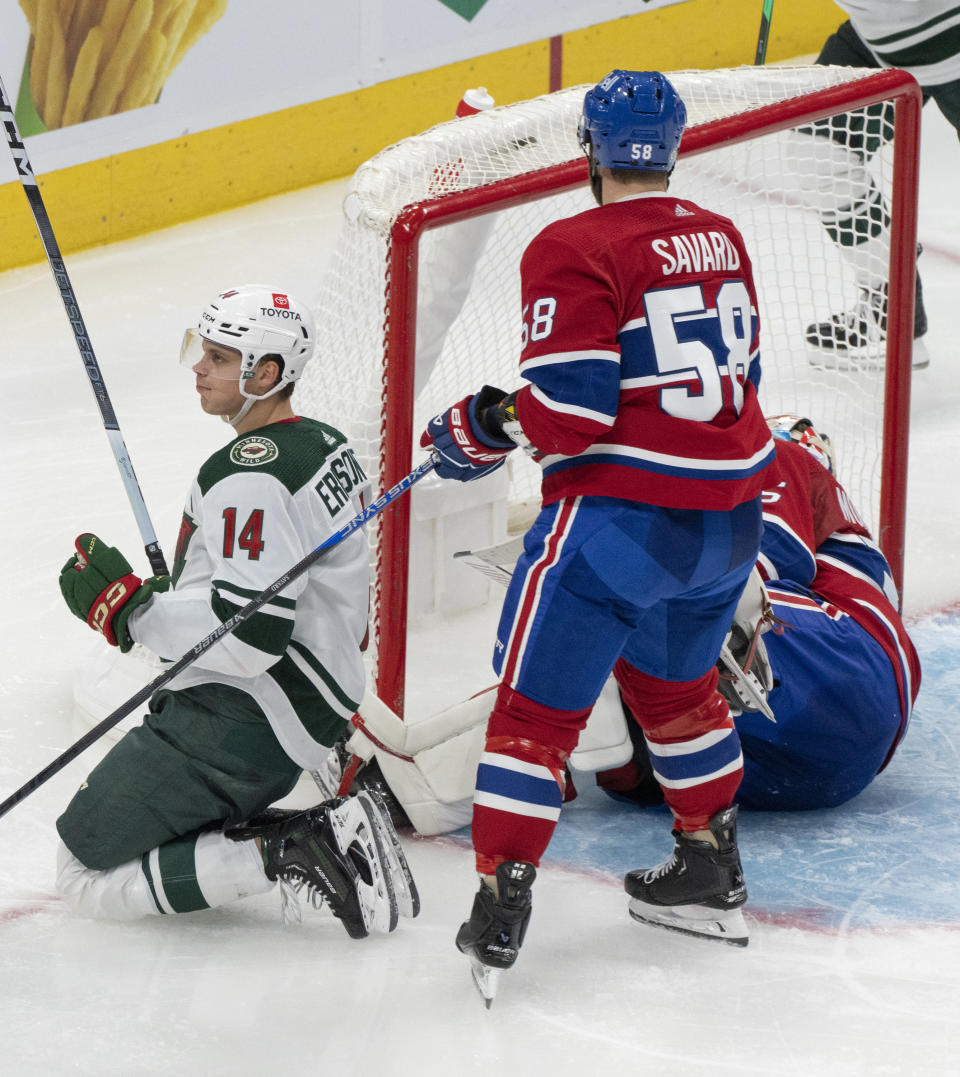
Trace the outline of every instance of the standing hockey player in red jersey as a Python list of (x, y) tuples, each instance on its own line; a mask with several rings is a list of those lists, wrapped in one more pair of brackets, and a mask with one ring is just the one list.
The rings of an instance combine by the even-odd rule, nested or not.
[(717, 690), (717, 658), (758, 550), (761, 528), (760, 491), (775, 450), (756, 397), (760, 366), (757, 306), (750, 262), (733, 222), (666, 192), (686, 121), (686, 107), (662, 73), (617, 71), (586, 93), (579, 131), (598, 208), (549, 225), (527, 247), (521, 265), (524, 336), (519, 373), (529, 384), (509, 394), (488, 385), (432, 419), (420, 442), (440, 453), (439, 475), (467, 482), (498, 468), (517, 443), (535, 454), (543, 469), (542, 510), (529, 531), (505, 601), (493, 662), (501, 680), (477, 777), (472, 834), (481, 884), (470, 917), (456, 937), (489, 1004), (500, 970), (513, 966), (530, 919), (532, 883), (561, 811), (565, 763), (611, 670), (649, 739), (664, 747), (664, 793), (675, 819), (675, 851), (657, 868), (630, 872), (625, 881), (635, 919), (743, 945), (748, 939), (740, 908), (747, 897), (737, 847), (734, 797), (743, 770), (740, 747), (727, 704)]
[[(285, 904), (303, 886), (316, 907), (325, 902), (353, 939), (396, 928), (398, 914), (416, 915), (419, 901), (404, 858), (379, 803), (368, 794), (329, 800), (303, 812), (269, 808), (292, 790), (303, 770), (316, 770), (352, 715), (365, 686), (361, 647), (367, 623), (369, 559), (365, 538), (356, 531), (150, 699), (150, 714), (119, 741), (87, 777), (57, 822), (60, 842), (57, 889), (67, 904), (83, 915), (120, 919), (196, 911), (269, 890), (280, 882)], [(208, 304), (185, 337), (180, 361), (194, 372), (201, 408), (231, 425), (233, 437), (201, 466), (188, 495), (171, 576), (140, 581), (122, 554), (89, 532), (81, 535), (59, 578), (69, 610), (125, 652), (136, 643), (169, 660), (189, 651), (360, 511), (370, 488), (345, 437), (331, 425), (294, 415), (290, 395), (316, 345), (311, 311), (285, 292), (251, 284), (225, 291)]]

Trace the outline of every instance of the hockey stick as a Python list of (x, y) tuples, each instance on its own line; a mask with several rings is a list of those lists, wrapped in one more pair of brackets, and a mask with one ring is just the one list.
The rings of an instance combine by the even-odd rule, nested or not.
[(773, 7), (773, 0), (764, 0), (762, 9), (762, 13), (754, 64), (761, 67), (765, 62), (768, 41)]
[(168, 575), (168, 570), (151, 521), (109, 396), (104, 383), (83, 318), (48, 216), (31, 163), (16, 123), (11, 102), (0, 78), (0, 118), (18, 175), (29, 203), (72, 330), (98, 405), (106, 432), (145, 546), (145, 551), (154, 575)]
[(189, 666), (225, 636), (231, 633), (271, 599), (308, 570), (325, 551), (336, 545), (391, 504), (436, 466), (436, 459), (431, 456), (335, 533), (328, 538), (254, 598), (157, 677), (111, 713), (19, 789), (0, 804), (0, 818), (71, 762), (115, 725), (149, 699), (151, 695)]

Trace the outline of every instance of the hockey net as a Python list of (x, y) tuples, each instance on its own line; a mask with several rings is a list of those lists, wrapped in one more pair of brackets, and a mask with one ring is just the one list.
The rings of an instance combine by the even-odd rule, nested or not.
[[(920, 90), (905, 73), (814, 66), (685, 71), (669, 74), (688, 107), (688, 125), (669, 191), (732, 218), (745, 237), (760, 300), (763, 410), (809, 416), (834, 441), (839, 475), (901, 580), (915, 252)], [(392, 486), (422, 458), (417, 437), (432, 415), (486, 383), (509, 390), (521, 384), (517, 371), (521, 327), (519, 261), (525, 245), (547, 222), (593, 206), (576, 131), (585, 85), (445, 123), (388, 148), (358, 168), (344, 205), (345, 221), (316, 300), (320, 348), (297, 393), (299, 411), (333, 420), (351, 437), (377, 489)], [(518, 531), (537, 503), (540, 470), (518, 451), (500, 473), (467, 486), (427, 478), (369, 529), (374, 570), (370, 664), (376, 693), (402, 715), (411, 556), (421, 558), (421, 576), (444, 576), (436, 547), (411, 551), (410, 520), (444, 513), (448, 532), (461, 521), (468, 547)], [(880, 304), (889, 288), (888, 328), (853, 363), (833, 369), (806, 343), (806, 328), (867, 301)], [(474, 497), (490, 499), (493, 535), (477, 534)], [(864, 131), (875, 131), (883, 147), (869, 155), (857, 149)]]

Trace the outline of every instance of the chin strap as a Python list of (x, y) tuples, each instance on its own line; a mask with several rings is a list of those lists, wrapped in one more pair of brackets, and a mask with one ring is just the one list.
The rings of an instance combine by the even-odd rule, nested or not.
[(234, 426), (247, 415), (255, 403), (265, 400), (277, 394), (287, 384), (281, 380), (263, 395), (248, 394), (244, 389), (242, 379), (239, 384), (240, 393), (245, 399), (241, 409), (233, 416), (221, 416), (224, 422)]
[(234, 426), (244, 418), (248, 414), (254, 403), (263, 398), (259, 397), (247, 396), (240, 410), (234, 416), (222, 415), (221, 417), (223, 421), (230, 425)]
[(596, 201), (599, 207), (603, 205), (602, 196), (602, 181), (593, 152), (591, 151), (588, 155), (589, 177), (591, 190)]

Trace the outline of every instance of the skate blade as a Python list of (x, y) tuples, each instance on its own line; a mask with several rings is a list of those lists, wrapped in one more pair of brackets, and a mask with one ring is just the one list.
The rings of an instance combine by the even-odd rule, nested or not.
[[(849, 373), (865, 371), (871, 374), (885, 370), (885, 352), (874, 349), (822, 350), (808, 344), (807, 353), (809, 364), (816, 369)], [(922, 339), (913, 340), (911, 370), (926, 369), (930, 364), (930, 355)]]
[(329, 816), (339, 849), (345, 858), (350, 857), (352, 848), (365, 863), (371, 879), (369, 883), (360, 874), (354, 882), (366, 932), (390, 933), (397, 927), (399, 912), (397, 899), (389, 866), (386, 837), (377, 814), (377, 807), (367, 793), (361, 792), (349, 798)]
[(860, 349), (820, 349), (808, 344), (807, 353), (809, 365), (817, 369), (847, 373), (852, 372), (871, 372), (883, 371), (885, 364), (885, 356), (883, 352), (868, 348)]
[(912, 351), (912, 359), (911, 366), (913, 370), (926, 369), (930, 364), (930, 355), (922, 338), (915, 338), (913, 342)]
[(409, 918), (416, 918), (420, 911), (420, 900), (419, 893), (406, 857), (383, 798), (376, 792), (368, 791), (366, 795), (370, 796), (377, 804), (379, 811), (373, 821), (380, 830), (397, 902), (399, 915)]
[(628, 906), (630, 917), (639, 922), (673, 931), (690, 936), (744, 948), (749, 942), (749, 935), (743, 913), (738, 909), (724, 913), (701, 905), (693, 905), (674, 907), (662, 907), (649, 905), (632, 898)]
[(500, 975), (502, 970), (489, 967), (471, 957), (471, 971), (475, 986), (484, 1000), (485, 1006), (489, 1011), (499, 988)]

